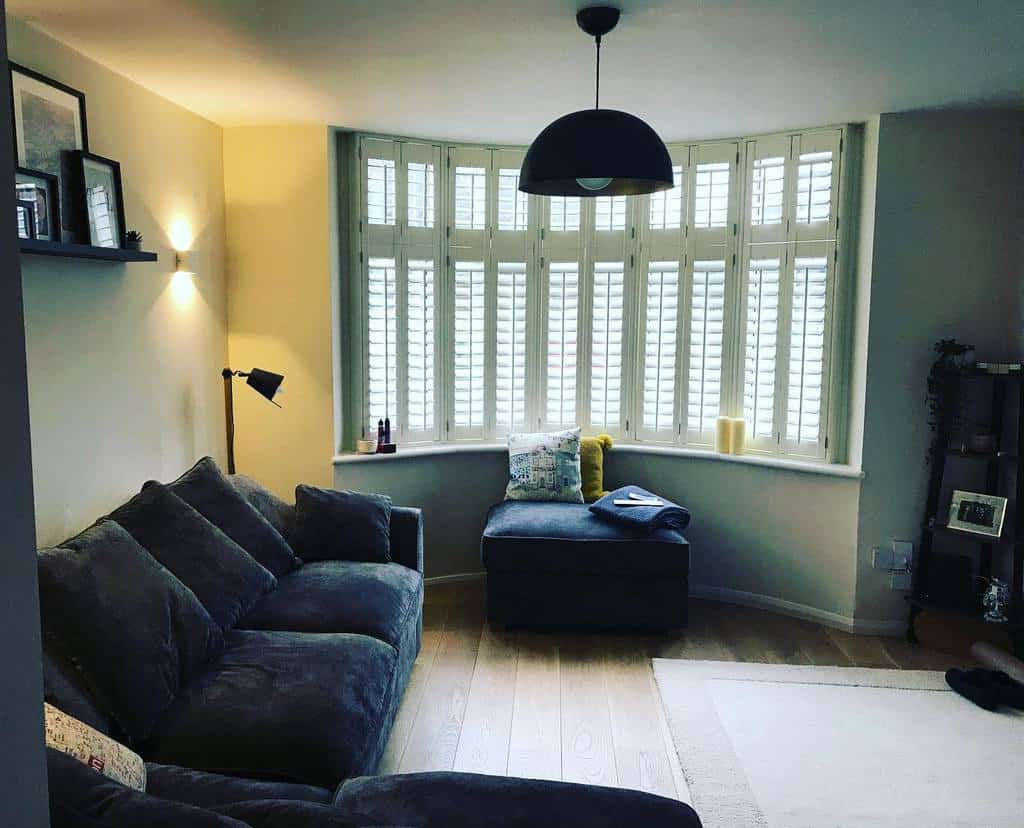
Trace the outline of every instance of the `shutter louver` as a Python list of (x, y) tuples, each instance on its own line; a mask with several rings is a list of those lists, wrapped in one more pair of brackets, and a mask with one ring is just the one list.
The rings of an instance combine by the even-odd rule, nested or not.
[(792, 299), (792, 312), (788, 374), (789, 378), (786, 431), (788, 440), (799, 443), (815, 443), (819, 441), (823, 380), (827, 294), (827, 261), (826, 257), (798, 258), (795, 262)]
[(394, 258), (370, 258), (368, 265), (368, 409), (370, 433), (375, 435), (378, 421), (388, 417), (392, 419), (392, 428), (398, 428), (397, 417), (397, 347), (396, 268)]
[(430, 163), (414, 162), (409, 162), (407, 166), (407, 219), (409, 227), (420, 228), (433, 228), (435, 217), (435, 190), (434, 165)]
[(575, 232), (580, 230), (580, 219), (581, 205), (579, 197), (564, 197), (558, 196), (549, 198), (549, 230), (559, 232)]
[(455, 175), (455, 225), (457, 229), (484, 230), (486, 221), (486, 170), (482, 167), (458, 166)]
[(773, 157), (754, 160), (751, 185), (752, 189), (751, 206), (751, 225), (756, 226), (780, 224), (782, 220), (785, 170), (785, 157)]
[(559, 262), (549, 266), (547, 362), (547, 423), (553, 427), (574, 425), (576, 421), (577, 325), (579, 295), (578, 262)]
[(801, 223), (825, 222), (829, 220), (832, 194), (832, 151), (801, 154), (798, 175), (796, 222)]
[(744, 415), (750, 435), (754, 438), (773, 438), (774, 432), (775, 374), (779, 312), (780, 264), (778, 259), (750, 260), (749, 267), (746, 318), (746, 338), (744, 384)]
[(688, 382), (687, 393), (688, 422), (687, 427), (691, 433), (701, 434), (714, 433), (715, 422), (721, 411), (723, 342), (725, 315), (725, 261), (696, 261), (694, 266), (690, 318)]
[(619, 231), (625, 228), (626, 196), (602, 196), (595, 199), (595, 230), (600, 231)]
[(498, 229), (502, 231), (525, 231), (528, 226), (528, 195), (518, 191), (520, 170), (501, 168), (498, 174)]
[(483, 262), (456, 262), (454, 285), (454, 367), (453, 418), (457, 428), (481, 428), (484, 422), (485, 342), (485, 270)]
[(642, 409), (642, 423), (644, 428), (653, 432), (673, 432), (673, 426), (676, 373), (676, 351), (678, 327), (679, 269), (678, 262), (650, 262), (647, 276), (644, 354), (644, 375)]
[(607, 428), (618, 428), (620, 421), (621, 399), (624, 302), (624, 262), (595, 263), (592, 306), (591, 367), (591, 398), (590, 425)]
[(524, 427), (526, 419), (526, 356), (527, 274), (525, 262), (499, 262), (497, 268), (496, 383), (496, 426), (499, 431), (511, 431)]
[(434, 427), (434, 387), (435, 291), (434, 262), (430, 260), (410, 260), (407, 269), (407, 427), (409, 431), (430, 432)]
[(653, 193), (649, 196), (649, 227), (654, 230), (678, 229), (681, 227), (682, 209), (682, 165), (673, 165), (673, 176), (674, 184), (672, 188), (666, 191), (660, 191)]
[(368, 158), (367, 163), (367, 223), (375, 225), (394, 225), (396, 209), (395, 173), (395, 160), (388, 159)]
[(728, 162), (699, 163), (696, 168), (694, 226), (699, 229), (721, 228), (726, 226), (728, 214), (730, 167)]

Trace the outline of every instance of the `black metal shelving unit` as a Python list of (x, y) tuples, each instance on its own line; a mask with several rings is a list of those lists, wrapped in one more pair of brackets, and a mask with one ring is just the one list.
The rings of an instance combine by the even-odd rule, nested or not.
[[(978, 575), (986, 578), (992, 575), (996, 556), (1010, 555), (1011, 606), (1008, 623), (990, 625), (1005, 630), (1018, 654), (1024, 650), (1024, 574), (1024, 529), (1017, 518), (1024, 505), (1024, 477), (1019, 470), (1018, 455), (1024, 448), (1024, 377), (1020, 374), (990, 374), (966, 369), (958, 378), (956, 392), (949, 397), (950, 404), (937, 414), (935, 445), (939, 448), (932, 458), (918, 558), (910, 601), (910, 635), (913, 640), (915, 619), (922, 610), (931, 609), (981, 621), (982, 609), (968, 601), (958, 608), (935, 601), (929, 596), (929, 571), (934, 558), (936, 538), (948, 539), (974, 551)], [(949, 461), (952, 457), (984, 466), (985, 485), (982, 493), (1007, 497), (1012, 507), (1007, 513), (1002, 537), (994, 538), (946, 527), (946, 512), (938, 508), (945, 487), (950, 481)], [(955, 407), (984, 380), (992, 381), (989, 409), (992, 430), (1001, 444), (1008, 438), (1017, 440), (1013, 450), (995, 450), (990, 452), (964, 451), (951, 445), (956, 417)], [(973, 490), (977, 487), (954, 486)]]

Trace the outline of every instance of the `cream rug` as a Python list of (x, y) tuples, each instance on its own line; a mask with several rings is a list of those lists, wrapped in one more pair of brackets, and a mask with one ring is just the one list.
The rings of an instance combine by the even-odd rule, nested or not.
[(706, 828), (1014, 828), (1024, 827), (1024, 713), (1002, 709), (997, 714), (985, 712), (950, 691), (939, 672), (756, 664), (654, 659), (653, 670), (693, 805)]

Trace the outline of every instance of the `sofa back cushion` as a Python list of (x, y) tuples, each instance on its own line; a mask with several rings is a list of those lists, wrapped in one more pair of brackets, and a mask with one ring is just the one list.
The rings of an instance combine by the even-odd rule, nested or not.
[(110, 518), (122, 526), (155, 558), (192, 590), (222, 630), (231, 629), (258, 599), (276, 586), (276, 578), (235, 542), (164, 485), (151, 481), (131, 500), (110, 514)]
[(287, 503), (257, 481), (245, 475), (236, 473), (226, 477), (229, 481), (245, 498), (279, 533), (287, 542), (295, 524), (295, 514), (294, 505)]
[(119, 525), (104, 519), (58, 548), (40, 551), (38, 562), (42, 630), (47, 641), (75, 664), (92, 694), (133, 745), (143, 742), (183, 685), (223, 648), (223, 634), (191, 590), (164, 568)]
[(168, 489), (191, 506), (247, 552), (277, 578), (297, 568), (298, 562), (292, 549), (277, 530), (246, 499), (224, 476), (212, 458), (204, 457), (174, 482), (167, 485)]
[(63, 752), (47, 748), (47, 762), (51, 828), (195, 828), (248, 828), (248, 823), (204, 809), (167, 800), (138, 791), (107, 778)]
[(306, 561), (341, 560), (390, 563), (390, 532), (391, 500), (388, 496), (348, 491), (326, 490), (300, 484), (296, 489), (295, 524), (290, 540), (297, 553)]
[(69, 659), (64, 656), (52, 641), (44, 639), (42, 650), (44, 701), (65, 712), (100, 732), (110, 736), (115, 736), (116, 726), (108, 714), (104, 711), (79, 671)]

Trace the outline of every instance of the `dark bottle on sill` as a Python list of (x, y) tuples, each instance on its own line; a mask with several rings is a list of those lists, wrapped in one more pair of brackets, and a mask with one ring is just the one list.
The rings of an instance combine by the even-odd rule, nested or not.
[(385, 429), (383, 420), (379, 420), (378, 423), (377, 448), (377, 453), (382, 453), (385, 440)]
[(389, 445), (392, 441), (391, 438), (391, 429), (390, 420), (387, 416), (384, 421), (384, 443)]

